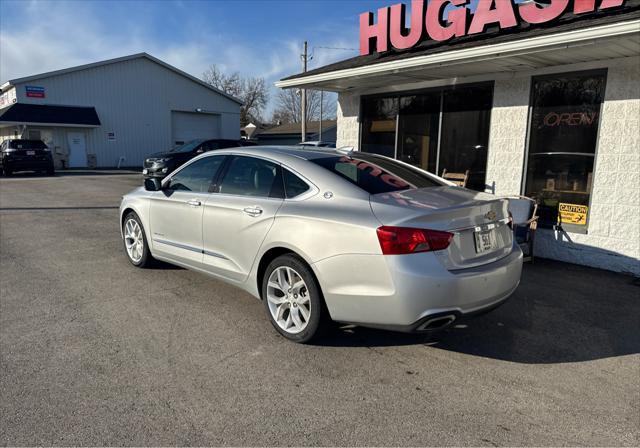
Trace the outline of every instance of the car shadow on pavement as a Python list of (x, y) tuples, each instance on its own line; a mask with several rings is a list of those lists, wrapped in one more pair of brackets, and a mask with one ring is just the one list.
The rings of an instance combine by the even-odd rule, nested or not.
[(447, 330), (433, 335), (409, 335), (355, 327), (343, 327), (329, 335), (319, 344), (334, 346), (393, 346), (427, 344), (444, 350), (520, 363), (560, 363), (585, 361), (640, 353), (640, 287), (633, 277), (581, 266), (547, 260), (537, 259), (535, 264), (525, 264), (521, 284), (515, 294), (501, 307), (484, 315), (459, 321)]
[(98, 169), (94, 170), (82, 169), (73, 169), (71, 170), (56, 170), (54, 175), (30, 172), (19, 172), (13, 173), (9, 176), (3, 176), (7, 179), (18, 179), (41, 178), (43, 179), (56, 177), (75, 176), (104, 176), (127, 175), (138, 175), (142, 176), (141, 170), (127, 169), (106, 169), (102, 170)]

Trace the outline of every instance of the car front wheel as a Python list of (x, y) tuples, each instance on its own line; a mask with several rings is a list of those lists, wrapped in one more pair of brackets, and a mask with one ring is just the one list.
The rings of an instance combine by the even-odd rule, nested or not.
[(145, 233), (142, 225), (138, 216), (135, 212), (130, 212), (124, 219), (123, 231), (125, 251), (130, 262), (137, 267), (147, 267), (152, 263), (153, 259), (149, 250)]
[(262, 283), (262, 296), (270, 321), (276, 330), (286, 338), (295, 342), (304, 343), (309, 342), (326, 328), (326, 321), (329, 317), (325, 307), (319, 286), (311, 271), (303, 261), (294, 255), (283, 255), (272, 261), (267, 268)]

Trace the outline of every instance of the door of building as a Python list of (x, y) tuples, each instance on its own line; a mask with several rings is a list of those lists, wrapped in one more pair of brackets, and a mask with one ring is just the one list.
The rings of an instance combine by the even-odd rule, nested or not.
[(83, 132), (67, 132), (67, 137), (69, 149), (69, 167), (73, 168), (76, 167), (87, 167), (87, 160), (85, 136)]
[(195, 139), (211, 139), (220, 138), (221, 131), (220, 119), (220, 115), (216, 114), (172, 111), (172, 146), (179, 146)]

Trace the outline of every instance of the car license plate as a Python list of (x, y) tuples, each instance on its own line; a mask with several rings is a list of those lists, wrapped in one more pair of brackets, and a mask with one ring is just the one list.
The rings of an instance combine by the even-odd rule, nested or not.
[(491, 251), (497, 248), (497, 242), (496, 238), (495, 229), (489, 229), (491, 230), (480, 231), (474, 232), (475, 239), (476, 253), (480, 254)]
[(33, 150), (27, 150), (26, 153), (26, 155), (31, 156), (35, 155), (35, 151)]

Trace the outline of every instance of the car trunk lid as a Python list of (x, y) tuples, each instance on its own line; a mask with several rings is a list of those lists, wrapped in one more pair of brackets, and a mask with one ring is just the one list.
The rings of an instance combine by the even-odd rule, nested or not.
[(440, 261), (450, 270), (463, 269), (477, 266), (495, 261), (509, 254), (512, 246), (512, 232), (508, 225), (508, 216), (507, 201), (488, 194), (450, 186), (405, 190), (389, 193), (370, 195), (370, 202), (373, 213), (383, 225), (438, 230), (452, 232), (454, 236), (448, 249), (434, 252)]

